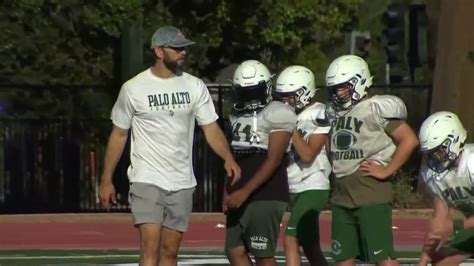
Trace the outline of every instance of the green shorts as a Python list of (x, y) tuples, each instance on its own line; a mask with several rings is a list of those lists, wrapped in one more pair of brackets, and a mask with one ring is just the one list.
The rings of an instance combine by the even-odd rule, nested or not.
[(297, 238), (300, 245), (310, 245), (320, 241), (319, 234), (319, 214), (323, 208), (328, 204), (329, 190), (309, 190), (296, 194), (290, 194), (290, 206), (291, 216), (287, 225), (285, 234)]
[(450, 237), (446, 243), (446, 245), (457, 250), (459, 250), (474, 255), (474, 229), (464, 229), (462, 230), (458, 230)]
[(225, 248), (226, 252), (239, 246), (243, 246), (254, 256), (259, 258), (272, 257), (275, 255), (281, 220), (288, 204), (282, 201), (254, 201), (245, 205), (238, 209), (230, 209), (227, 214), (226, 233)]
[(337, 261), (344, 261), (353, 258), (357, 258), (370, 263), (374, 263), (395, 257), (393, 245), (392, 218), (392, 208), (390, 204), (380, 204), (365, 206), (357, 208), (347, 208), (333, 204), (331, 208), (332, 210), (332, 252), (333, 258)]

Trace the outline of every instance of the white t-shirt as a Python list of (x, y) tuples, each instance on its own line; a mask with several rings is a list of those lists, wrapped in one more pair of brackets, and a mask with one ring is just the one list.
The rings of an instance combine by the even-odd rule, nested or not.
[[(299, 159), (297, 152), (292, 148), (290, 159), (290, 163), (287, 168), (289, 188), (290, 193), (298, 193), (309, 190), (328, 190), (330, 187), (329, 178), (332, 168), (327, 156), (325, 147), (323, 146), (322, 150), (315, 159), (315, 160), (309, 163), (305, 163)], [(307, 142), (312, 134), (329, 134), (330, 128), (329, 122), (325, 119), (325, 105), (320, 103), (314, 103), (313, 105), (309, 106), (302, 112), (298, 115), (297, 122), (297, 129), (303, 133), (303, 139)]]
[(196, 183), (192, 165), (192, 151), (195, 120), (201, 125), (209, 124), (217, 120), (217, 115), (207, 87), (201, 79), (184, 72), (181, 75), (166, 79), (159, 78), (152, 73), (148, 68), (123, 84), (116, 102), (112, 110), (111, 118), (115, 126), (125, 129), (131, 129), (131, 145), (130, 156), (131, 164), (127, 171), (130, 182), (140, 182), (153, 184), (165, 190), (174, 191), (194, 187)]

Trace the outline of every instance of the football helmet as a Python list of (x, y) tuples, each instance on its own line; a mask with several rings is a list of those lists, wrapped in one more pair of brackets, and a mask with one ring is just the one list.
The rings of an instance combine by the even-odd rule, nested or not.
[(260, 109), (266, 106), (272, 99), (271, 95), (272, 85), (272, 75), (266, 66), (257, 60), (248, 60), (241, 63), (234, 72), (233, 81), (233, 89), (234, 103), (233, 108), (237, 111), (252, 111)]
[[(336, 109), (347, 109), (367, 95), (367, 89), (373, 84), (373, 76), (371, 76), (367, 63), (361, 57), (354, 55), (343, 55), (332, 61), (327, 70), (326, 75), (326, 85), (329, 92), (330, 99)], [(350, 97), (338, 97), (336, 93), (337, 89), (348, 85), (351, 88)]]
[(457, 115), (453, 113), (445, 111), (441, 111), (430, 115), (423, 123), (420, 129), (419, 136), (421, 152), (426, 155), (426, 162), (428, 167), (437, 172), (443, 172), (451, 166), (461, 153), (467, 136), (467, 132), (460, 121)]
[(303, 66), (294, 65), (288, 67), (281, 72), (277, 79), (275, 92), (278, 97), (295, 97), (294, 106), (295, 109), (300, 110), (310, 103), (316, 92), (315, 84), (314, 75), (311, 70)]

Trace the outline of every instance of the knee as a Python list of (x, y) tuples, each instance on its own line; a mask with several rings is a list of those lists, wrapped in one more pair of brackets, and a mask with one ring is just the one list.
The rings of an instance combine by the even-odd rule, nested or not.
[(350, 258), (352, 259), (348, 259), (343, 261), (336, 261), (335, 265), (338, 266), (354, 266), (355, 264), (355, 260), (354, 258)]
[(169, 258), (172, 257), (174, 258), (177, 257), (179, 248), (179, 245), (174, 245), (167, 243), (163, 243), (161, 249), (161, 256), (165, 256)]
[(377, 263), (377, 266), (398, 266), (399, 264), (397, 260), (395, 259), (387, 259), (389, 260), (384, 260), (380, 262)]
[(299, 251), (299, 247), (300, 245), (297, 239), (293, 236), (285, 235), (284, 240), (284, 246), (285, 250), (292, 251)]
[(155, 239), (142, 239), (141, 242), (141, 249), (148, 252), (157, 251), (158, 251), (159, 245), (159, 241)]
[(228, 250), (226, 250), (226, 255), (231, 264), (237, 264), (236, 262), (246, 261), (248, 260), (248, 256), (246, 251), (244, 247), (238, 247)]
[(256, 264), (258, 266), (277, 266), (276, 261), (274, 257), (262, 257), (260, 258), (255, 258)]
[(145, 259), (149, 259), (156, 260), (158, 257), (159, 250), (159, 246), (158, 241), (149, 241), (151, 240), (146, 241), (142, 240), (141, 243), (141, 256)]

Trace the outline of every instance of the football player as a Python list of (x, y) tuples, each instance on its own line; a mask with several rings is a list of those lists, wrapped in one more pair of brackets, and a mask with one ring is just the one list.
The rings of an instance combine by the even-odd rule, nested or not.
[(232, 186), (226, 186), (228, 195), (223, 199), (227, 209), (226, 239), (225, 248), (228, 259), (232, 265), (252, 265), (248, 253), (253, 255), (258, 265), (277, 265), (274, 256), (282, 217), (287, 207), (288, 198), (287, 161), (286, 157), (292, 132), (296, 123), (296, 115), (292, 107), (278, 101), (272, 101), (271, 93), (272, 89), (272, 76), (267, 67), (257, 60), (247, 60), (240, 64), (234, 74), (233, 80), (234, 100), (233, 109), (230, 119), (232, 126), (232, 146), (238, 165), (242, 168), (241, 179)]
[(329, 124), (325, 118), (325, 105), (317, 102), (310, 104), (316, 92), (314, 76), (311, 70), (303, 66), (293, 65), (283, 70), (278, 77), (276, 84), (276, 95), (295, 109), (298, 114), (297, 121), (297, 130), (293, 131), (292, 148), (290, 154), (290, 163), (287, 169), (290, 197), (290, 206), (291, 216), (287, 224), (284, 242), (286, 265), (301, 265), (301, 257), (299, 247), (303, 248), (304, 253), (311, 265), (327, 265), (327, 262), (321, 250), (319, 228), (319, 214), (327, 204), (329, 195), (329, 175), (331, 171), (331, 166), (324, 147), (327, 141), (330, 128)]
[(335, 59), (329, 66), (326, 73), (326, 84), (331, 101), (327, 106), (326, 115), (331, 125), (330, 146), (334, 177), (333, 190), (331, 195), (332, 223), (332, 253), (337, 265), (355, 265), (355, 258), (379, 265), (399, 265), (394, 255), (392, 225), (392, 185), (389, 179), (408, 159), (412, 152), (418, 144), (418, 139), (410, 126), (406, 123), (407, 111), (404, 102), (398, 97), (386, 95), (368, 97), (367, 90), (372, 84), (372, 78), (367, 63), (360, 57), (353, 55), (344, 55)]
[[(425, 242), (419, 265), (426, 265), (430, 262), (437, 265), (459, 265), (464, 260), (474, 255), (474, 144), (465, 144), (467, 133), (456, 114), (449, 112), (443, 111), (432, 114), (423, 122), (419, 134), (420, 145), (423, 158), (419, 176), (433, 196), (433, 213), (430, 231)], [(450, 213), (450, 207), (462, 212), (465, 218), (451, 218)]]

